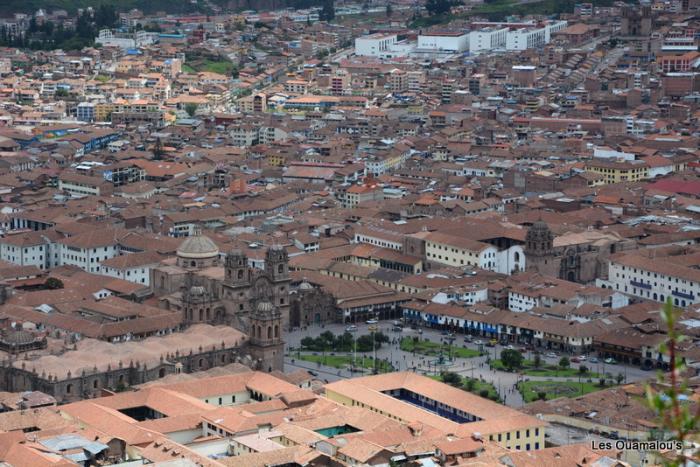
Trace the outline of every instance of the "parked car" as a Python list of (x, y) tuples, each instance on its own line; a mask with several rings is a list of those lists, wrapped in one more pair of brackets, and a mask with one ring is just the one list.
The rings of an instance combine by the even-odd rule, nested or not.
[(582, 360), (582, 362), (587, 360), (587, 359), (586, 355), (581, 355), (578, 357), (581, 362)]
[(581, 361), (582, 360), (578, 357), (572, 357), (570, 361), (573, 363), (580, 363)]
[(366, 321), (366, 324), (373, 325), (373, 324), (377, 324), (378, 322), (378, 320), (374, 319), (370, 319)]
[(470, 335), (468, 335), (464, 337), (464, 342), (467, 343), (471, 343), (473, 340), (472, 336)]
[(595, 357), (591, 357), (589, 360), (590, 363), (597, 363), (600, 361)]
[(553, 352), (550, 352), (546, 354), (546, 357), (551, 358), (556, 358), (557, 356), (557, 354)]
[(478, 346), (485, 344), (482, 342), (484, 341), (479, 340), (475, 340), (477, 341), (474, 341), (474, 344)]
[(617, 363), (615, 359), (613, 358), (608, 358), (603, 361), (607, 364), (615, 364)]
[(347, 332), (356, 332), (358, 329), (356, 325), (350, 325), (345, 328), (346, 333)]

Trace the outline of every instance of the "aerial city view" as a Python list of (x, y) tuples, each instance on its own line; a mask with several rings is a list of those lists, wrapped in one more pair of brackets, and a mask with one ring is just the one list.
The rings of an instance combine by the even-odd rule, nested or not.
[(700, 466), (700, 0), (142, 0), (0, 0), (0, 467), (442, 467), (605, 467)]

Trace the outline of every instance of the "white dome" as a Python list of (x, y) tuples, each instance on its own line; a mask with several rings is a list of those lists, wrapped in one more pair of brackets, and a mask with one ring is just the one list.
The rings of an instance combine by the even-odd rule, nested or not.
[(212, 240), (205, 236), (193, 236), (186, 239), (181, 243), (177, 250), (177, 256), (182, 258), (193, 259), (203, 259), (212, 258), (218, 256), (219, 250), (215, 243)]

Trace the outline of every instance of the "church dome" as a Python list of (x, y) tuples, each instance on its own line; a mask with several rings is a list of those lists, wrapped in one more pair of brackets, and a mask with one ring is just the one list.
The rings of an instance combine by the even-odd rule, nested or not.
[(8, 345), (24, 345), (33, 343), (36, 339), (35, 335), (29, 331), (23, 330), (10, 330), (2, 333), (0, 339), (4, 343)]
[(219, 250), (215, 243), (208, 237), (199, 235), (201, 236), (194, 236), (186, 238), (180, 245), (177, 250), (177, 256), (182, 258), (193, 259), (204, 259), (216, 257), (219, 253)]
[(299, 290), (305, 291), (312, 290), (313, 290), (313, 286), (307, 281), (304, 279), (299, 285)]
[(258, 313), (270, 313), (274, 311), (274, 305), (270, 302), (265, 300), (258, 303), (256, 308)]

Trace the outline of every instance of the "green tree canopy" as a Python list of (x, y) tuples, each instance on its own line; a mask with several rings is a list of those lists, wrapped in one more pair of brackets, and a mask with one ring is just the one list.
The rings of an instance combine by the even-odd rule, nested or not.
[(566, 357), (562, 357), (559, 362), (558, 366), (563, 369), (566, 369), (570, 367), (570, 360)]
[(427, 0), (425, 7), (427, 12), (432, 16), (444, 15), (449, 13), (452, 7), (462, 4), (461, 0)]
[(501, 352), (501, 360), (505, 368), (512, 371), (518, 369), (522, 367), (523, 360), (523, 356), (519, 351), (511, 349), (506, 349)]

